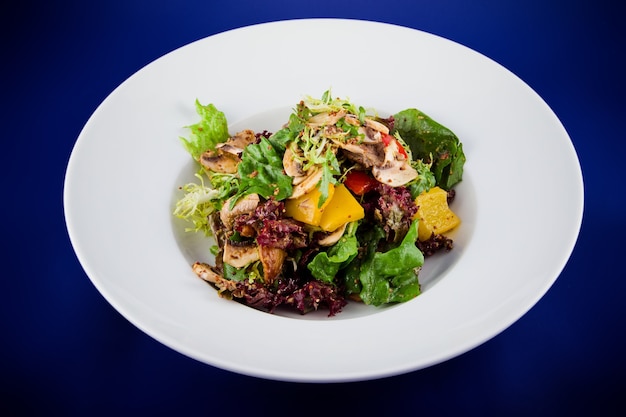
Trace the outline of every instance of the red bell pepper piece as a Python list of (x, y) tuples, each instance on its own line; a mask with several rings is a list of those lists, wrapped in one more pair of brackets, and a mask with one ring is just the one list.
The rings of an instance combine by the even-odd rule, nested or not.
[(377, 180), (365, 171), (355, 170), (351, 170), (346, 176), (344, 181), (344, 185), (351, 191), (355, 194), (361, 196), (370, 191), (376, 188), (378, 184)]
[(395, 143), (397, 146), (398, 152), (402, 155), (407, 159), (408, 159), (408, 155), (406, 151), (399, 141), (391, 135), (382, 133), (382, 140), (386, 147), (387, 146), (392, 143)]

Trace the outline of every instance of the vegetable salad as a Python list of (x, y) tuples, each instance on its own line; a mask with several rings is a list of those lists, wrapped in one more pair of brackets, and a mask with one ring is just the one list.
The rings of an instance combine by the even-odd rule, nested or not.
[(325, 308), (330, 316), (339, 313), (349, 300), (376, 306), (407, 301), (420, 294), (419, 273), (425, 258), (439, 251), (451, 251), (454, 242), (445, 234), (459, 225), (460, 220), (448, 205), (455, 197), (454, 186), (462, 179), (465, 157), (461, 143), (454, 133), (416, 109), (408, 109), (384, 118), (327, 91), (320, 98), (306, 97), (297, 104), (281, 129), (275, 132), (244, 130), (231, 135), (225, 115), (213, 105), (195, 104), (200, 120), (189, 128), (189, 137), (180, 141), (198, 165), (197, 181), (183, 186), (173, 214), (189, 222), (189, 231), (201, 232), (214, 238), (214, 264), (198, 261), (191, 266), (194, 272), (217, 289), (220, 295), (269, 312), (279, 308), (291, 308), (303, 313)]

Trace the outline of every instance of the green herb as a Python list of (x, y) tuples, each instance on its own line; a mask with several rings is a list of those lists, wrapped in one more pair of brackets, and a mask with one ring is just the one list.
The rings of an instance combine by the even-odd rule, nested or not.
[(417, 178), (407, 184), (406, 185), (409, 190), (413, 199), (414, 199), (421, 194), (429, 190), (436, 185), (436, 180), (434, 174), (430, 170), (430, 165), (425, 163), (422, 160), (412, 161), (412, 166), (418, 173)]
[(322, 177), (318, 186), (320, 193), (320, 197), (318, 203), (318, 208), (321, 207), (325, 203), (329, 196), (329, 188), (330, 184), (335, 184), (338, 182), (334, 175), (340, 175), (340, 170), (338, 161), (335, 154), (331, 149), (327, 149), (322, 165)]
[(226, 263), (223, 264), (224, 274), (224, 278), (235, 281), (239, 281), (250, 280), (248, 281), (262, 280), (262, 273), (259, 268), (260, 268), (260, 261), (256, 261), (242, 268), (238, 268)]

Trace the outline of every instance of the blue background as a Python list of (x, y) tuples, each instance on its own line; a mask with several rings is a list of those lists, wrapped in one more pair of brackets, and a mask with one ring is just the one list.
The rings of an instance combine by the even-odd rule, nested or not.
[[(38, 1), (4, 2), (1, 14), (2, 63), (0, 67), (2, 149), (0, 153), (2, 204), (0, 304), (0, 415), (145, 415), (253, 413), (257, 415), (321, 415), (358, 414), (464, 416), (617, 415), (626, 413), (623, 395), (626, 386), (624, 280), (622, 272), (625, 198), (621, 175), (625, 145), (623, 122), (626, 106), (624, 9), (618, 1), (385, 0), (293, 2), (244, 0), (208, 1), (151, 1), (129, 0), (104, 2)], [(535, 89), (553, 109), (570, 134), (581, 162), (585, 183), (585, 212), (579, 240), (565, 269), (549, 292), (519, 321), (488, 342), (460, 356), (430, 368), (380, 380), (335, 384), (302, 384), (271, 381), (236, 374), (194, 361), (164, 346), (138, 330), (109, 305), (90, 282), (74, 255), (65, 227), (62, 198), (66, 164), (77, 136), (93, 111), (110, 92), (134, 72), (159, 57), (190, 42), (226, 30), (257, 23), (303, 17), (342, 17), (381, 21), (411, 27), (446, 37), (476, 50), (502, 64)], [(531, 231), (539, 240), (545, 231)]]

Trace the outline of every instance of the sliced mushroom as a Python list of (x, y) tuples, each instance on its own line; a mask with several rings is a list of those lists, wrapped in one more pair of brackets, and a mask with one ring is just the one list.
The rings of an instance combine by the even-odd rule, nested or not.
[(220, 214), (217, 212), (212, 212), (208, 217), (208, 223), (212, 233), (216, 241), (218, 248), (222, 249), (225, 243), (226, 236), (225, 235), (225, 230), (220, 218)]
[(243, 245), (234, 245), (229, 241), (227, 241), (224, 247), (223, 262), (237, 268), (242, 268), (259, 259), (259, 252), (257, 246), (253, 244)]
[(380, 142), (356, 144), (343, 144), (340, 146), (345, 156), (349, 159), (361, 165), (365, 168), (369, 168), (375, 166), (382, 166), (385, 162), (385, 146), (383, 142), (379, 141)]
[(292, 196), (291, 194), (290, 198), (298, 198), (312, 190), (319, 183), (322, 178), (322, 170), (316, 167), (310, 169), (308, 174), (303, 180), (293, 187)]
[(393, 187), (404, 185), (416, 178), (418, 175), (417, 171), (406, 161), (397, 161), (389, 166), (377, 167), (372, 167), (372, 175), (380, 182)]
[(331, 246), (338, 242), (343, 235), (347, 226), (347, 223), (345, 223), (335, 230), (327, 234), (321, 239), (318, 240), (318, 244), (322, 246)]
[(216, 149), (217, 149), (235, 156), (240, 159), (243, 152), (243, 148), (241, 148), (231, 145), (227, 143), (224, 143), (216, 145)]
[(286, 251), (282, 249), (265, 246), (259, 246), (258, 249), (260, 259), (263, 266), (263, 272), (265, 283), (270, 284), (281, 273), (284, 262), (287, 255)]
[(365, 118), (365, 126), (374, 130), (387, 134), (389, 134), (389, 128), (385, 125), (384, 124), (369, 118)]
[(217, 272), (214, 267), (208, 264), (199, 262), (195, 262), (192, 266), (193, 272), (199, 277), (207, 282), (214, 283), (221, 278), (223, 278), (220, 273)]
[(228, 152), (218, 149), (214, 151), (213, 150), (204, 152), (200, 157), (200, 163), (206, 168), (212, 171), (222, 173), (228, 173), (232, 174), (237, 172), (237, 167), (240, 161), (239, 157)]
[(297, 158), (290, 146), (288, 146), (285, 151), (283, 159), (283, 166), (286, 174), (292, 177), (296, 178), (300, 177), (305, 176), (305, 172), (302, 168), (302, 164)]
[[(363, 124), (366, 127), (382, 133), (389, 134), (389, 128), (384, 124), (370, 118), (366, 117)], [(344, 120), (348, 123), (354, 126), (361, 126), (361, 122), (357, 116), (352, 114), (346, 115)]]
[(256, 142), (256, 134), (251, 129), (247, 129), (237, 133), (237, 134), (229, 138), (226, 144), (243, 150), (248, 145)]
[(346, 115), (346, 111), (343, 109), (335, 112), (325, 112), (317, 114), (309, 118), (306, 123), (312, 127), (319, 127), (329, 125), (334, 125), (342, 118)]
[(225, 291), (235, 291), (237, 287), (236, 282), (231, 280), (225, 279), (215, 268), (210, 265), (206, 263), (197, 262), (192, 265), (192, 269), (195, 274), (200, 278), (210, 283), (215, 284), (219, 288), (220, 292)]
[(226, 142), (216, 145), (216, 150), (210, 150), (203, 153), (200, 158), (200, 163), (209, 170), (222, 173), (237, 173), (237, 166), (241, 160), (240, 157), (246, 146), (256, 141), (256, 136), (254, 131), (248, 129), (242, 131), (231, 137)]
[(393, 141), (384, 148), (384, 163), (381, 165), (372, 167), (372, 174), (378, 181), (393, 187), (404, 185), (417, 177), (418, 173), (411, 165), (404, 155), (400, 154), (398, 146), (401, 146), (395, 141)]
[(363, 132), (363, 142), (366, 143), (376, 142), (377, 143), (381, 142), (383, 140), (381, 132), (376, 130), (369, 127), (364, 127), (366, 128), (359, 128), (359, 132)]
[(220, 212), (220, 218), (222, 222), (227, 229), (231, 229), (234, 218), (240, 215), (252, 213), (258, 205), (260, 200), (258, 194), (253, 193), (245, 196), (236, 202), (232, 209), (230, 207), (233, 196), (225, 202)]

